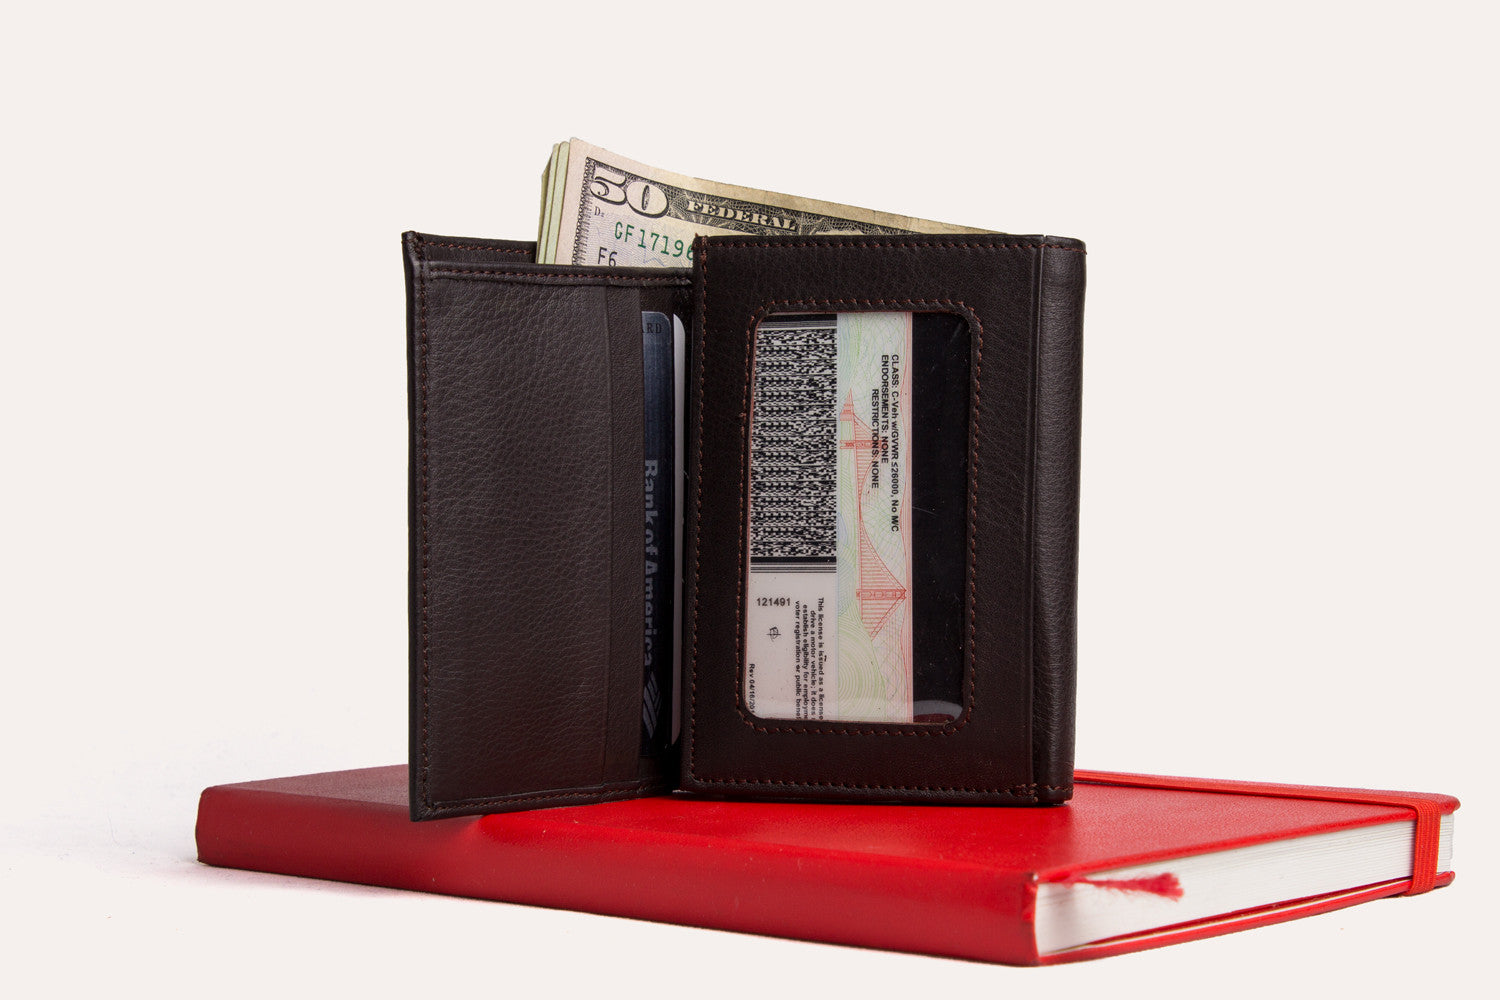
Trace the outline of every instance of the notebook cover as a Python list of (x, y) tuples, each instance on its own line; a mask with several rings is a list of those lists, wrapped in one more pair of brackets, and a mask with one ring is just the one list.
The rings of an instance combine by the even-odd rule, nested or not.
[[(1065, 807), (1018, 810), (973, 807), (713, 801), (677, 795), (413, 824), (407, 817), (407, 768), (391, 766), (217, 786), (203, 791), (196, 825), (199, 859), (209, 864), (819, 941), (1029, 966), (1099, 957), (1279, 922), (1410, 890), (1407, 878), (1039, 957), (1031, 924), (1037, 884), (1132, 864), (1352, 827), (1412, 819), (1412, 805), (1322, 800), (1327, 795), (1370, 796), (1370, 792), (1078, 772), (1075, 798)], [(1400, 794), (1400, 799), (1443, 814), (1458, 806), (1450, 796)], [(1436, 875), (1433, 885), (1449, 884), (1449, 872)]]

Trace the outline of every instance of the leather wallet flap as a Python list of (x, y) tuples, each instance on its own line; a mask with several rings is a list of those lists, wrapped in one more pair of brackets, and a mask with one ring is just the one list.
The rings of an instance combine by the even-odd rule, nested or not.
[[(692, 670), (684, 695), (682, 787), (721, 794), (1015, 803), (1061, 802), (1071, 793), (1078, 436), (1083, 244), (1063, 238), (1000, 236), (701, 238), (695, 246), (695, 340), (688, 392), (690, 420), (685, 629)], [(754, 369), (760, 325), (779, 315), (890, 313), (947, 316), (967, 337), (966, 377), (935, 391), (959, 417), (950, 433), (960, 435), (955, 500), (965, 512), (947, 581), (961, 663), (951, 714), (936, 721), (763, 716), (752, 709), (747, 690), (747, 577)], [(904, 593), (887, 582), (859, 583), (877, 611), (859, 610), (867, 629), (884, 620), (878, 602)], [(849, 399), (851, 421), (865, 406)]]
[(588, 802), (664, 791), (673, 784), (674, 766), (668, 754), (642, 752), (643, 644), (642, 311), (680, 312), (688, 280), (685, 272), (560, 268), (531, 265), (532, 245), (409, 235), (404, 238), (409, 310), (411, 717), (411, 803), (414, 818)]

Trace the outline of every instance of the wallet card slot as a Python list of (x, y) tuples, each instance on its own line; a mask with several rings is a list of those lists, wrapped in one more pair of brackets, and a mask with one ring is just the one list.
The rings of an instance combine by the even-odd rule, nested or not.
[[(428, 280), (423, 474), (421, 579), (422, 686), (419, 764), (428, 804), (596, 784), (604, 780), (601, 741), (607, 710), (611, 634), (610, 549), (599, 542), (611, 532), (609, 370), (602, 288), (553, 289), (439, 278)], [(435, 730), (461, 739), (432, 739)]]
[(597, 801), (665, 790), (671, 781), (664, 761), (641, 757), (643, 533), (641, 295), (679, 295), (686, 275), (536, 266), (526, 262), (526, 245), (406, 235), (410, 334), (412, 706), (411, 755), (412, 815), (421, 818)]
[[(683, 333), (679, 316), (686, 305), (677, 288), (657, 283), (608, 287), (606, 294), (610, 362), (613, 447), (611, 467), (614, 514), (611, 540), (613, 588), (612, 629), (605, 773), (607, 780), (625, 780), (639, 769), (656, 770), (640, 758), (661, 757), (671, 744), (679, 644), (680, 504), (684, 488), (675, 458), (675, 438), (681, 419), (673, 386), (673, 338)], [(656, 440), (646, 441), (649, 429)]]

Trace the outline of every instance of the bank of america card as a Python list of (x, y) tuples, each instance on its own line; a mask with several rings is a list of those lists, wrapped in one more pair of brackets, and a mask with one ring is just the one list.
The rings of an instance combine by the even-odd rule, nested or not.
[(643, 361), (644, 547), (645, 577), (642, 726), (642, 753), (657, 754), (676, 739), (676, 694), (681, 652), (676, 639), (680, 626), (680, 550), (683, 489), (682, 413), (684, 380), (685, 330), (680, 318), (655, 311), (642, 312)]
[(750, 493), (744, 691), (747, 708), (761, 718), (909, 723), (945, 721), (957, 715), (962, 651), (969, 332), (961, 320), (949, 314), (883, 313), (772, 317), (760, 325), (755, 336), (750, 449)]

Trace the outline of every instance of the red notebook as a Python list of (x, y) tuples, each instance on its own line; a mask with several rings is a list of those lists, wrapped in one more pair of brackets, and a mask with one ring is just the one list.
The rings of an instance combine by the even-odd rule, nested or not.
[(673, 796), (418, 823), (408, 820), (406, 767), (393, 766), (216, 786), (201, 795), (197, 827), (199, 858), (208, 864), (529, 904), (787, 937), (1014, 964), (1046, 964), (1110, 955), (1225, 933), (1449, 884), (1453, 799), (1449, 796), (1079, 772), (1070, 805), (1032, 808), (856, 805), (719, 801)]

